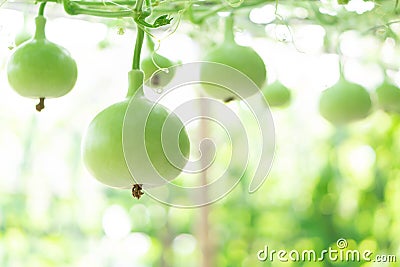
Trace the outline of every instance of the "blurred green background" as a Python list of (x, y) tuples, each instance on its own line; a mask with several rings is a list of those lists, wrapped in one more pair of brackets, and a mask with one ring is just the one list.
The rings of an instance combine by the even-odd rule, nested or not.
[[(37, 101), (18, 97), (8, 85), (5, 70), (15, 34), (24, 26), (24, 14), (27, 26), (32, 32), (34, 14), (14, 7), (0, 7), (0, 245), (0, 266), (14, 267), (81, 266), (127, 267), (132, 266), (203, 266), (399, 266), (398, 263), (334, 262), (299, 262), (259, 261), (256, 253), (267, 245), (271, 250), (314, 249), (318, 252), (334, 246), (339, 238), (346, 238), (351, 249), (372, 250), (375, 255), (400, 255), (400, 121), (398, 114), (389, 114), (376, 107), (367, 119), (339, 128), (332, 126), (318, 114), (318, 99), (321, 91), (334, 84), (339, 76), (337, 52), (339, 48), (344, 64), (344, 74), (350, 80), (366, 87), (372, 94), (386, 73), (397, 86), (400, 81), (398, 36), (400, 28), (396, 23), (385, 25), (393, 17), (382, 1), (365, 1), (373, 4), (372, 8), (354, 0), (348, 8), (337, 6), (331, 0), (311, 5), (308, 1), (291, 1), (281, 4), (276, 15), (274, 3), (242, 12), (238, 24), (237, 42), (254, 46), (266, 62), (271, 84), (277, 77), (292, 90), (293, 100), (288, 108), (272, 110), (277, 138), (275, 160), (268, 179), (255, 194), (247, 194), (249, 176), (245, 178), (227, 197), (212, 205), (199, 209), (182, 209), (167, 207), (144, 195), (139, 201), (132, 198), (129, 191), (111, 189), (99, 183), (85, 170), (80, 157), (81, 138), (89, 122), (100, 110), (124, 97), (135, 32), (127, 28), (122, 36), (117, 31), (127, 25), (118, 21), (111, 26), (82, 17), (73, 20), (61, 12), (59, 7), (49, 7), (48, 38), (68, 48), (78, 63), (79, 73), (78, 83), (72, 92), (63, 98), (48, 101), (44, 112), (38, 113), (33, 109)], [(161, 54), (185, 63), (200, 59), (214, 38), (221, 38), (221, 32), (209, 33), (201, 32), (214, 25), (223, 26), (217, 15), (199, 29), (184, 21), (171, 37), (159, 32)], [(248, 119), (243, 105), (229, 104), (240, 112), (243, 122)], [(197, 127), (189, 130), (192, 141), (196, 141)], [(110, 46), (97, 45), (106, 39)], [(255, 28), (248, 28), (249, 18)]]

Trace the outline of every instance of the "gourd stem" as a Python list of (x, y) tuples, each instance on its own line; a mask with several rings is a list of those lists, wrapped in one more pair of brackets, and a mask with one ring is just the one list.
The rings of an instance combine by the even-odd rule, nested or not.
[(151, 0), (146, 0), (146, 8), (149, 13), (153, 12), (152, 11), (152, 5)]
[(44, 14), (44, 10), (47, 3), (48, 2), (42, 2), (40, 5), (38, 13), (39, 16), (43, 16)]
[[(144, 39), (144, 31), (141, 25), (138, 24), (140, 23), (136, 23), (137, 27), (137, 31), (136, 42), (134, 52), (133, 62), (132, 65), (132, 69), (140, 69), (140, 57)], [(135, 7), (135, 12), (136, 10), (137, 14), (140, 14), (143, 4), (143, 0), (138, 0)]]
[(132, 69), (140, 69), (140, 59), (141, 53), (144, 37), (144, 31), (141, 27), (141, 26), (137, 24), (137, 34), (133, 60)]
[(138, 89), (142, 87), (144, 80), (144, 75), (143, 71), (136, 69), (132, 70), (128, 73), (128, 91), (126, 97), (129, 98), (133, 96), (134, 96)]
[(142, 11), (143, 7), (143, 2), (145, 1), (141, 0), (137, 0), (135, 7), (135, 11), (136, 13), (140, 13)]
[(225, 25), (224, 40), (226, 42), (234, 43), (234, 29), (233, 31), (234, 24), (234, 20), (232, 12), (226, 19), (225, 21)]

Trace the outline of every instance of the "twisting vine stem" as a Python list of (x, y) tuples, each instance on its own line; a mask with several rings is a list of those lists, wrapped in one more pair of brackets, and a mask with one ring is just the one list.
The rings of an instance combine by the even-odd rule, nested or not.
[(227, 18), (226, 16), (225, 24), (224, 41), (227, 42), (232, 43), (236, 42), (234, 40), (234, 20), (233, 13), (231, 13)]

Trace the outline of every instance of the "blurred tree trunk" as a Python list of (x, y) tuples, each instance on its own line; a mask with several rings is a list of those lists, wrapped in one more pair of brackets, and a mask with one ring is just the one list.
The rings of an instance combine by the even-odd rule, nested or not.
[[(212, 243), (209, 234), (210, 230), (210, 226), (208, 220), (210, 210), (210, 206), (207, 205), (198, 209), (200, 210), (199, 214), (198, 237), (202, 254), (201, 255), (201, 267), (209, 267), (213, 266), (214, 255), (214, 251)], [(209, 131), (208, 124), (209, 122), (202, 118), (200, 124), (200, 129), (199, 133), (200, 137), (199, 139), (200, 141), (209, 136)], [(207, 112), (204, 112), (210, 108), (207, 101), (202, 101), (200, 107), (201, 116)], [(204, 170), (201, 174), (201, 181), (202, 185), (208, 184), (207, 174), (207, 170)], [(203, 190), (201, 195), (202, 203), (208, 203), (208, 195), (206, 190)], [(203, 170), (206, 166), (207, 162), (203, 160), (207, 157), (203, 156), (201, 160)], [(210, 152), (205, 148), (202, 155), (206, 155)]]
[[(167, 219), (164, 229), (165, 230), (161, 232), (162, 243), (162, 247), (163, 247), (165, 251), (170, 249), (172, 247), (173, 235), (171, 232), (173, 230), (170, 228), (169, 219)], [(170, 267), (166, 259), (167, 256), (168, 258), (170, 254), (169, 252), (167, 253), (163, 253), (160, 261), (160, 267)], [(168, 207), (167, 212), (169, 212), (169, 208)]]

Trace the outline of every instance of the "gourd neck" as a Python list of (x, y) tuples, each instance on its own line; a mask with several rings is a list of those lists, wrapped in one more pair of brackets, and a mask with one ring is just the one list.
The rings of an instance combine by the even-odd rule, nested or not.
[(146, 42), (148, 50), (151, 52), (154, 52), (155, 46), (154, 42), (148, 33), (147, 35)]
[(340, 75), (337, 83), (347, 83), (348, 82), (343, 73), (340, 73)]
[(133, 97), (137, 92), (143, 85), (144, 81), (144, 74), (142, 70), (134, 69), (128, 72), (128, 91), (126, 97), (129, 98)]
[(45, 31), (46, 19), (46, 18), (40, 15), (35, 18), (36, 27), (34, 39), (46, 39)]
[(234, 36), (234, 19), (232, 14), (231, 14), (226, 18), (225, 23), (224, 41), (226, 43), (235, 43)]

